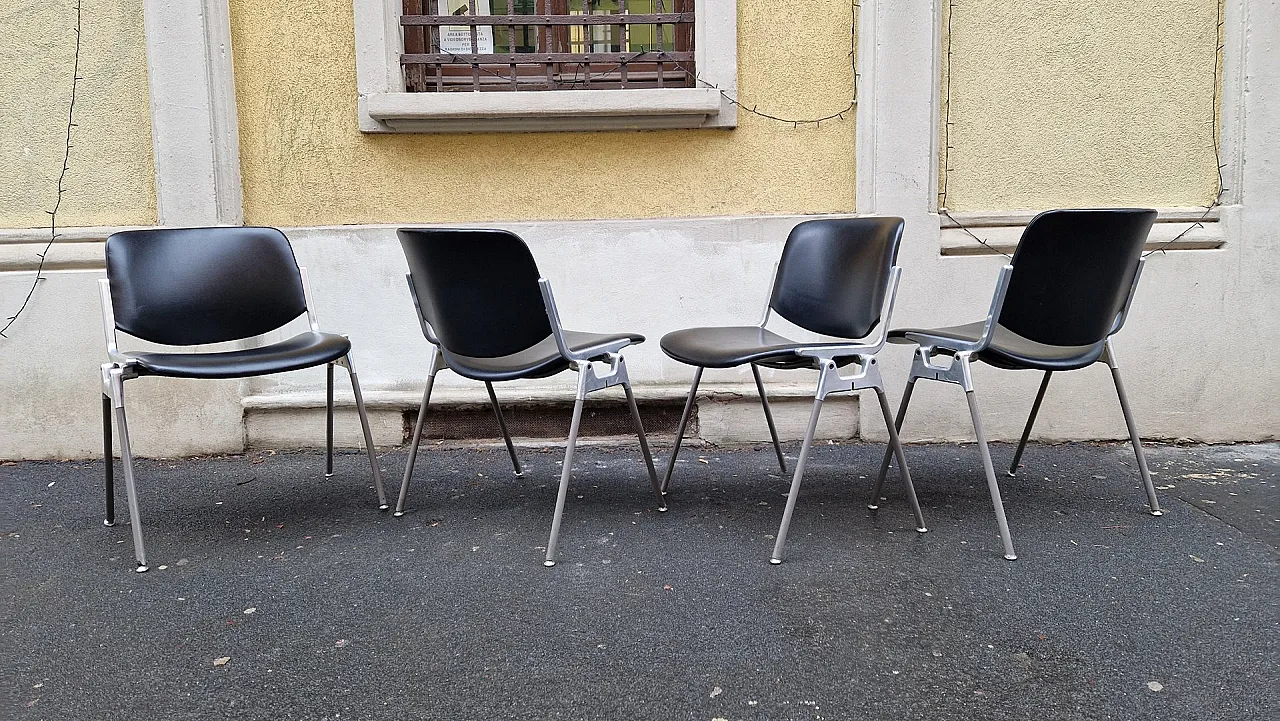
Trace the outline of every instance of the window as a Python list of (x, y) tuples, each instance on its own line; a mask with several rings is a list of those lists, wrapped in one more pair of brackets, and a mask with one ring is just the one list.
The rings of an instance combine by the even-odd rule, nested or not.
[(737, 111), (724, 95), (736, 93), (736, 0), (355, 0), (360, 129), (366, 132), (458, 132), (735, 127)]

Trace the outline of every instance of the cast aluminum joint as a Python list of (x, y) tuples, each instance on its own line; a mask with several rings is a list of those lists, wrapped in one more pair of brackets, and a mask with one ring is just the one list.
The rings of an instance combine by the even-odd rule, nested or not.
[(851, 375), (845, 376), (840, 374), (835, 360), (831, 358), (817, 358), (820, 374), (815, 396), (817, 401), (824, 401), (830, 393), (849, 392), (867, 389), (878, 389), (883, 390), (884, 386), (876, 357), (858, 356), (855, 362), (859, 369)]
[(570, 366), (579, 373), (579, 378), (576, 399), (583, 400), (589, 394), (596, 391), (619, 385), (630, 386), (629, 380), (624, 359), (620, 353), (607, 353), (607, 368), (603, 372), (597, 371), (597, 364), (590, 361), (573, 361)]

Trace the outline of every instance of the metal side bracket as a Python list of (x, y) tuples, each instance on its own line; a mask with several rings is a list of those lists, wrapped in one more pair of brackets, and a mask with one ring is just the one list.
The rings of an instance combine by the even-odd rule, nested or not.
[(973, 353), (966, 351), (955, 353), (947, 365), (938, 365), (933, 361), (934, 349), (927, 347), (920, 347), (915, 354), (910, 372), (909, 382), (918, 379), (925, 379), (956, 384), (961, 386), (966, 392), (974, 390), (971, 371), (970, 357)]
[(883, 383), (876, 357), (856, 356), (857, 371), (848, 377), (840, 375), (834, 360), (829, 358), (817, 359), (821, 372), (816, 395), (816, 400), (825, 400), (829, 393), (847, 392), (875, 388), (883, 389)]
[(610, 387), (618, 385), (630, 385), (623, 357), (617, 353), (608, 353), (608, 371), (602, 374), (597, 372), (595, 363), (588, 361), (574, 361), (571, 366), (580, 374), (577, 399), (585, 399), (587, 394)]

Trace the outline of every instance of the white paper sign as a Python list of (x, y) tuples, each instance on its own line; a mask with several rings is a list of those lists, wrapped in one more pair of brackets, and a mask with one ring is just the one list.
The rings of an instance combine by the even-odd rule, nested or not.
[[(459, 54), (473, 54), (471, 31), (471, 26), (440, 26), (440, 44), (441, 52)], [(492, 26), (477, 26), (476, 31), (477, 44), (475, 52), (481, 54), (494, 54), (494, 36)], [(443, 15), (470, 15), (469, 0), (438, 0), (438, 14)], [(477, 15), (491, 15), (490, 0), (475, 0)]]

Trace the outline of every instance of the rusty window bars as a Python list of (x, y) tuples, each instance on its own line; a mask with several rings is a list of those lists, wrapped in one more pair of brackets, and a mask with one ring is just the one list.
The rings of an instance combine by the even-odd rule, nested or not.
[(694, 39), (694, 0), (403, 0), (402, 26), (405, 52), (400, 56), (408, 92), (493, 91), (660, 88), (695, 86)]

